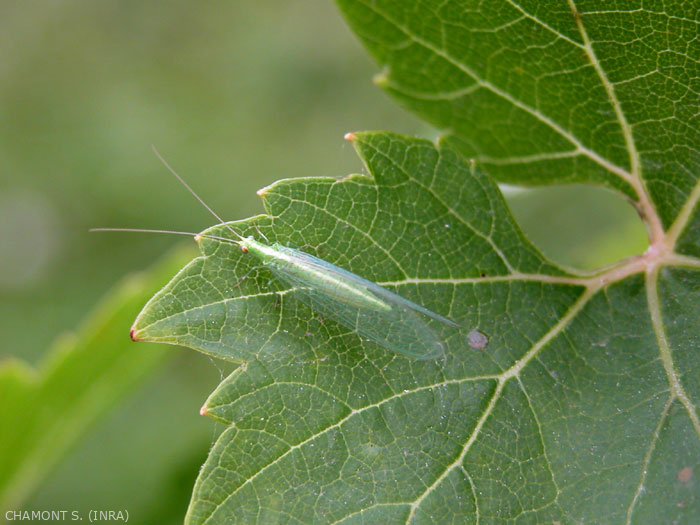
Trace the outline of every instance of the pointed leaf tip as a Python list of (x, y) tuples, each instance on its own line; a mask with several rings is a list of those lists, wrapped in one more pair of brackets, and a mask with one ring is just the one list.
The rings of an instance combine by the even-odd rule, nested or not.
[(209, 414), (206, 403), (200, 408), (199, 412), (201, 416), (208, 416)]
[(274, 184), (273, 185), (269, 185), (257, 190), (256, 194), (261, 198), (264, 198), (269, 190)]
[(136, 342), (140, 341), (140, 340), (136, 334), (136, 330), (133, 326), (130, 330), (129, 334), (132, 341)]
[(344, 139), (352, 143), (355, 139), (355, 133), (351, 132), (349, 132), (344, 135)]
[(372, 80), (374, 84), (380, 87), (384, 87), (388, 86), (389, 82), (388, 73), (387, 75), (386, 71), (383, 71), (378, 73), (373, 76)]

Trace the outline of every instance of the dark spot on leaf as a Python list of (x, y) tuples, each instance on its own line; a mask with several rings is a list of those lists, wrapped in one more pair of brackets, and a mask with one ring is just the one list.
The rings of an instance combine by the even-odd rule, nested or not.
[(475, 349), (484, 349), (488, 344), (489, 340), (487, 336), (483, 333), (477, 330), (471, 330), (468, 335), (468, 342), (469, 346)]
[(693, 469), (690, 467), (685, 467), (679, 471), (677, 475), (677, 479), (680, 483), (685, 484), (686, 484), (691, 480), (693, 473)]

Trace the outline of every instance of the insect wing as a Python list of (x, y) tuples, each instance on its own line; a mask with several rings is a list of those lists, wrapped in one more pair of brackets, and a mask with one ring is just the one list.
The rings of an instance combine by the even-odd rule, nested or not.
[(303, 252), (284, 247), (285, 252), (294, 256), (296, 262), (304, 264), (317, 272), (322, 271), (353, 287), (361, 287), (364, 292), (370, 294), (390, 308), (377, 309), (375, 300), (364, 305), (356, 301), (348, 302), (326, 286), (296, 271), (292, 271), (283, 264), (270, 264), (270, 268), (279, 279), (295, 289), (293, 295), (316, 311), (382, 346), (401, 354), (420, 359), (434, 359), (444, 355), (444, 348), (440, 339), (420, 315), (419, 313), (451, 325), (456, 324), (357, 275)]

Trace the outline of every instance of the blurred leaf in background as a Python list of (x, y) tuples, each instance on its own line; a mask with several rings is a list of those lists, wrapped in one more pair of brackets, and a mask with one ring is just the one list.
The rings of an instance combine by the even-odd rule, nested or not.
[(646, 232), (636, 210), (612, 191), (601, 187), (577, 185), (547, 186), (535, 189), (503, 188), (511, 210), (519, 225), (550, 260), (569, 266), (586, 270), (592, 270), (644, 251), (648, 243)]
[[(36, 364), (57, 335), (74, 328), (110, 286), (126, 272), (147, 267), (175, 240), (165, 237), (85, 233), (95, 226), (157, 227), (199, 231), (213, 221), (173, 180), (150, 152), (153, 143), (222, 216), (235, 220), (262, 210), (253, 191), (283, 177), (341, 175), (358, 170), (359, 162), (341, 136), (348, 130), (380, 128), (427, 136), (435, 133), (416, 118), (400, 109), (369, 81), (376, 68), (345, 25), (333, 4), (325, 0), (292, 3), (276, 0), (266, 2), (218, 1), (202, 4), (185, 3), (61, 1), (5, 2), (0, 19), (0, 149), (0, 350)], [(30, 508), (124, 507), (127, 502), (141, 516), (155, 516), (190, 492), (192, 479), (213, 438), (210, 423), (199, 418), (197, 409), (221, 373), (189, 352), (178, 353), (147, 387), (92, 433), (56, 471), (29, 504)], [(637, 219), (618, 198), (595, 198), (601, 222), (582, 229), (591, 219), (581, 192), (573, 191), (565, 197), (538, 190), (513, 196), (514, 214), (537, 244), (552, 243), (546, 254), (563, 263), (590, 266), (616, 259), (620, 254), (599, 250), (601, 238), (607, 246), (620, 247), (619, 220), (641, 229)], [(628, 237), (629, 253), (639, 252), (644, 246)], [(558, 239), (570, 239), (575, 230), (577, 243), (563, 243)], [(179, 439), (172, 439), (172, 428), (178, 428)], [(174, 513), (173, 522), (180, 522), (182, 514)]]
[(0, 435), (0, 512), (17, 510), (47, 474), (94, 421), (109, 410), (120, 397), (130, 392), (139, 381), (163, 362), (167, 349), (154, 347), (145, 353), (128, 344), (127, 331), (134, 313), (138, 311), (143, 301), (158, 288), (166, 277), (191, 256), (191, 250), (181, 250), (169, 257), (155, 269), (143, 275), (132, 275), (107, 295), (78, 331), (61, 336), (46, 354), (40, 366), (34, 368), (18, 358), (4, 359), (0, 363), (0, 426), (4, 430)]

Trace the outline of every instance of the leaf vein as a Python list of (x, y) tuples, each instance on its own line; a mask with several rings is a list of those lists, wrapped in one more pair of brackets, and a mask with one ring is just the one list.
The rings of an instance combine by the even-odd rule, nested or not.
[(543, 113), (520, 100), (481, 77), (474, 71), (448, 53), (429, 42), (410, 32), (410, 30), (402, 25), (376, 6), (365, 3), (366, 6), (406, 35), (412, 40), (447, 61), (472, 78), (481, 86), (539, 120), (571, 143), (587, 157), (632, 185), (634, 178), (627, 170), (613, 163), (587, 147), (574, 135)]
[(634, 508), (643, 491), (647, 473), (647, 469), (649, 464), (659, 436), (660, 431), (667, 416), (670, 408), (675, 398), (674, 394), (671, 394), (662, 412), (657, 425), (652, 436), (651, 440), (643, 461), (641, 472), (640, 480), (631, 503), (627, 511), (627, 524), (630, 524)]
[(658, 281), (659, 267), (653, 267), (647, 272), (645, 281), (647, 298), (653, 328), (656, 335), (659, 351), (670, 386), (673, 394), (681, 403), (687, 411), (696, 433), (700, 438), (700, 419), (693, 404), (690, 400), (682, 385), (675, 366), (670, 345), (667, 338), (663, 322), (663, 315), (661, 309), (661, 305), (658, 293)]
[(368, 410), (379, 407), (397, 398), (423, 391), (438, 388), (450, 384), (459, 384), (467, 382), (487, 380), (499, 380), (499, 376), (479, 376), (450, 380), (445, 380), (439, 383), (421, 386), (409, 391), (404, 390), (388, 397), (376, 403), (370, 404), (358, 409), (354, 409), (347, 415), (342, 418), (332, 425), (325, 428), (319, 432), (311, 435), (302, 441), (292, 446), (287, 450), (261, 468), (230, 493), (219, 503), (211, 511), (203, 523), (207, 523), (218, 509), (239, 492), (242, 488), (251, 483), (258, 477), (270, 468), (278, 463), (294, 451), (299, 449), (307, 443), (328, 432), (338, 428), (353, 417)]

